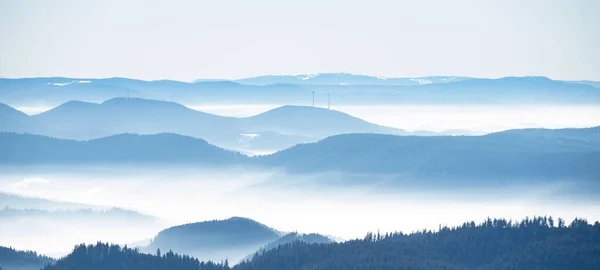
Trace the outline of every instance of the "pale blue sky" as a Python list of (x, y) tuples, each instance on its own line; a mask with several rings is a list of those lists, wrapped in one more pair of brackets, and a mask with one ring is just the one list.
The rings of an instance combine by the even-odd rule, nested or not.
[(69, 1), (57, 0), (19, 1), (0, 0), (0, 77), (62, 76), (79, 77), (128, 77), (144, 79), (171, 79), (188, 81), (198, 78), (239, 78), (259, 75), (325, 72), (346, 72), (393, 77), (444, 75), (487, 77), (542, 75), (557, 79), (579, 79), (600, 80), (600, 0), (424, 0), (420, 1), (390, 0), (353, 1), (343, 0), (320, 1), (316, 0), (288, 1), (279, 0), (161, 1)]

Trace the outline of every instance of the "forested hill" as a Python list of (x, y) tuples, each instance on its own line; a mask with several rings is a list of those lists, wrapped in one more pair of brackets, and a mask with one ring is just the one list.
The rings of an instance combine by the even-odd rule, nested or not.
[(165, 251), (170, 250), (180, 253), (191, 255), (202, 260), (208, 260), (219, 261), (224, 258), (228, 258), (232, 262), (236, 262), (251, 253), (257, 251), (261, 246), (281, 238), (281, 233), (263, 224), (247, 218), (237, 217), (233, 217), (225, 220), (215, 220), (181, 225), (169, 228), (159, 232), (149, 245), (141, 250), (153, 253), (158, 249)]
[(256, 252), (245, 257), (244, 260), (246, 261), (250, 260), (255, 256), (257, 256), (265, 252), (276, 248), (281, 245), (284, 245), (288, 243), (299, 242), (310, 243), (308, 244), (315, 243), (332, 243), (335, 241), (327, 237), (319, 234), (313, 233), (309, 234), (305, 234), (294, 232), (283, 235), (281, 238), (280, 238), (262, 247)]
[(502, 179), (586, 179), (597, 180), (600, 173), (600, 167), (596, 166), (600, 160), (600, 127), (578, 129), (534, 129), (512, 130), (481, 136), (435, 136), (431, 137), (411, 136), (399, 136), (375, 134), (348, 134), (329, 137), (316, 143), (298, 145), (269, 156), (259, 157), (260, 163), (275, 167), (282, 167), (292, 172), (309, 173), (325, 171), (337, 171), (361, 173), (394, 174), (402, 174), (407, 178), (460, 180), (501, 178)]
[(54, 259), (44, 256), (40, 255), (35, 252), (31, 251), (19, 251), (12, 248), (4, 247), (0, 246), (0, 269), (7, 270), (37, 270), (43, 267), (47, 264), (54, 263)]
[(567, 227), (562, 220), (555, 221), (550, 218), (534, 218), (515, 223), (504, 220), (489, 220), (477, 226), (474, 221), (455, 228), (440, 228), (439, 232), (424, 231), (410, 234), (395, 233), (391, 234), (368, 234), (364, 239), (341, 243), (325, 244), (310, 244), (299, 242), (283, 245), (256, 257), (251, 261), (237, 265), (234, 269), (253, 270), (280, 270), (343, 269), (347, 270), (360, 269), (520, 269), (580, 269), (600, 269), (600, 223), (589, 224), (584, 220), (576, 219)]
[(186, 269), (203, 270), (208, 269), (233, 270), (295, 270), (330, 269), (334, 270), (373, 269), (425, 269), (548, 269), (572, 269), (585, 270), (600, 269), (600, 223), (589, 224), (586, 220), (576, 219), (568, 225), (561, 219), (539, 217), (518, 222), (503, 220), (489, 219), (479, 225), (469, 221), (458, 227), (450, 228), (444, 227), (435, 232), (423, 231), (409, 234), (397, 233), (376, 234), (370, 233), (363, 239), (339, 243), (331, 243), (311, 244), (297, 241), (280, 246), (255, 257), (252, 261), (241, 263), (231, 268), (227, 263), (218, 264), (210, 263), (202, 263), (190, 257), (177, 255), (171, 252), (154, 255), (142, 254), (135, 250), (102, 244), (87, 246), (78, 246), (71, 254), (60, 260), (53, 266), (44, 267), (44, 270), (73, 270), (77, 269), (96, 270), (181, 270)]
[(137, 250), (119, 246), (99, 243), (95, 245), (80, 245), (76, 247), (72, 253), (59, 260), (53, 265), (49, 265), (43, 268), (43, 270), (74, 270), (78, 269), (93, 270), (217, 270), (230, 269), (226, 263), (222, 264), (218, 264), (210, 262), (205, 263), (198, 260), (187, 255), (180, 255), (169, 252), (153, 255), (141, 253)]

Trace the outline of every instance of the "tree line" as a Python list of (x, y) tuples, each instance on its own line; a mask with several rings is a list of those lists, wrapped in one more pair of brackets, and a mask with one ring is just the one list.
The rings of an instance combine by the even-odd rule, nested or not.
[(179, 255), (169, 252), (161, 255), (160, 251), (153, 255), (141, 253), (135, 249), (99, 243), (95, 245), (79, 245), (71, 254), (60, 260), (54, 265), (48, 265), (44, 270), (86, 269), (93, 270), (107, 269), (120, 270), (140, 269), (159, 270), (202, 270), (206, 269), (235, 270), (271, 270), (352, 269), (584, 269), (600, 269), (600, 224), (596, 222), (592, 224), (583, 219), (576, 219), (568, 224), (563, 220), (550, 217), (535, 217), (517, 221), (502, 219), (488, 219), (481, 223), (468, 222), (456, 227), (440, 226), (437, 231), (423, 230), (407, 234), (401, 232), (385, 233), (368, 233), (364, 238), (338, 243), (306, 243), (298, 241), (281, 245), (273, 249), (257, 254), (250, 260), (231, 267), (227, 261), (217, 263), (211, 262), (202, 262), (186, 255)]

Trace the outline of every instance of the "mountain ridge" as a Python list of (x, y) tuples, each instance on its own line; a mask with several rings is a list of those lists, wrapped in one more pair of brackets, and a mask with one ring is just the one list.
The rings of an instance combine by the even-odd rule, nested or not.
[(284, 75), (268, 75), (232, 80), (242, 84), (262, 86), (277, 84), (321, 85), (386, 85), (390, 86), (407, 85), (418, 85), (436, 83), (444, 83), (452, 81), (471, 79), (469, 77), (451, 76), (437, 76), (415, 77), (385, 77), (356, 74), (342, 72), (340, 73), (322, 73), (306, 74)]
[[(344, 75), (360, 82), (361, 76), (329, 74), (334, 82), (318, 83), (318, 75), (305, 80), (292, 75), (293, 80), (264, 82), (260, 85), (244, 84), (234, 80), (207, 80), (195, 83), (166, 80), (146, 81), (123, 78), (89, 79), (58, 78), (0, 79), (0, 100), (11, 105), (21, 107), (43, 105), (52, 107), (70, 100), (80, 100), (98, 102), (117, 97), (137, 97), (164, 100), (175, 100), (187, 104), (263, 104), (306, 104), (313, 90), (319, 93), (331, 93), (335, 98), (336, 103), (348, 105), (357, 104), (379, 105), (408, 104), (518, 104), (595, 105), (600, 104), (600, 95), (597, 83), (581, 81), (541, 80), (541, 76), (495, 78), (491, 79), (448, 76), (437, 76), (414, 78), (399, 78), (397, 83), (391, 78), (364, 77), (379, 83), (352, 83), (351, 79), (341, 79)], [(553, 95), (545, 95), (549, 89)], [(489, 91), (492, 87), (495, 91)]]
[(216, 147), (203, 140), (174, 134), (142, 135), (117, 135), (107, 138), (81, 142), (72, 140), (59, 140), (42, 136), (11, 133), (0, 133), (0, 140), (5, 146), (5, 151), (0, 152), (0, 161), (6, 164), (63, 164), (67, 162), (75, 164), (131, 163), (148, 164), (210, 164), (214, 166), (257, 166), (262, 168), (277, 169), (296, 174), (335, 172), (399, 176), (393, 183), (402, 183), (411, 178), (420, 179), (419, 184), (425, 184), (429, 181), (450, 186), (463, 184), (482, 185), (499, 181), (519, 181), (525, 179), (530, 182), (536, 179), (560, 180), (566, 177), (594, 182), (600, 174), (600, 167), (593, 165), (600, 162), (600, 127), (583, 129), (536, 129), (512, 130), (479, 136), (403, 136), (376, 134), (348, 134), (332, 136), (314, 143), (301, 144), (269, 155), (250, 157)]
[[(270, 152), (286, 148), (296, 144), (314, 141), (327, 136), (352, 132), (360, 132), (408, 134), (401, 130), (377, 125), (338, 111), (304, 106), (286, 106), (253, 116), (240, 118), (221, 116), (191, 109), (175, 102), (134, 98), (114, 98), (100, 103), (69, 101), (45, 112), (30, 116), (18, 113), (8, 105), (0, 107), (1, 111), (7, 111), (13, 113), (1, 113), (0, 118), (5, 120), (0, 126), (0, 131), (36, 134), (69, 139), (86, 140), (124, 133), (150, 134), (173, 133), (200, 138), (220, 147), (242, 151)], [(257, 136), (249, 137), (244, 134), (256, 134)], [(318, 121), (314, 121), (314, 117), (319, 117)]]

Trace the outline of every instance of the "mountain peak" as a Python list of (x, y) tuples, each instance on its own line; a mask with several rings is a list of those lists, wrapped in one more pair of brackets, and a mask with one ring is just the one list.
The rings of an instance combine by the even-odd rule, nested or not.
[(37, 115), (46, 115), (56, 113), (71, 113), (69, 112), (84, 110), (97, 107), (100, 104), (94, 103), (75, 100), (71, 100), (73, 101), (68, 101), (64, 103), (45, 112), (43, 112)]
[(175, 104), (181, 106), (183, 106), (179, 104), (174, 102), (159, 100), (152, 99), (148, 99), (133, 97), (117, 97), (105, 101), (100, 104), (105, 105), (112, 105), (133, 104), (147, 104), (151, 105), (168, 104)]
[[(270, 110), (255, 116), (252, 116), (257, 118), (272, 117), (281, 118), (282, 120), (291, 119), (290, 117), (303, 118), (308, 118), (317, 116), (322, 117), (343, 118), (347, 120), (352, 119), (357, 121), (364, 122), (363, 120), (347, 114), (346, 113), (321, 107), (311, 106), (288, 105), (284, 105)], [(314, 119), (316, 121), (323, 120), (325, 119)]]
[[(214, 230), (220, 231), (221, 230), (228, 230), (233, 228), (237, 229), (260, 228), (265, 228), (271, 230), (273, 230), (263, 224), (249, 218), (241, 217), (234, 216), (226, 219), (217, 219), (213, 220), (190, 223), (176, 226), (169, 228), (162, 232), (175, 231), (180, 229), (193, 230), (209, 230), (214, 232)], [(243, 228), (237, 225), (242, 225), (246, 227)]]
[(68, 101), (58, 106), (73, 107), (85, 106), (92, 105), (98, 105), (95, 103), (82, 101), (76, 100), (70, 100), (72, 101)]
[[(354, 117), (342, 112), (325, 108), (319, 107), (309, 106), (287, 105), (283, 105), (285, 106), (278, 107), (252, 117), (250, 118), (278, 118), (282, 120), (286, 120), (293, 119), (289, 117), (300, 118), (308, 118), (317, 116), (324, 117), (334, 117), (338, 118), (342, 117), (355, 119), (362, 122), (363, 120)], [(318, 118), (313, 120), (319, 120)]]
[(363, 120), (342, 112), (319, 107), (305, 106), (294, 106), (288, 105), (273, 109), (263, 113), (244, 119), (247, 130), (253, 129), (257, 131), (273, 131), (280, 134), (291, 135), (303, 135), (310, 131), (311, 136), (316, 137), (325, 137), (338, 134), (351, 133), (380, 133), (397, 134), (404, 131), (392, 128), (385, 127), (370, 123)]
[(22, 116), (26, 116), (28, 115), (24, 113), (19, 110), (8, 105), (3, 103), (0, 103), (0, 115), (7, 115), (19, 117)]
[(316, 106), (300, 105), (284, 105), (274, 109), (273, 110), (281, 109), (279, 110), (315, 110), (330, 111), (328, 109)]
[(118, 108), (135, 110), (140, 109), (148, 110), (161, 109), (166, 109), (186, 111), (190, 111), (192, 110), (179, 103), (174, 102), (170, 101), (151, 99), (139, 98), (135, 98), (119, 97), (117, 98), (113, 98), (105, 101), (100, 104), (104, 107), (113, 108)]

